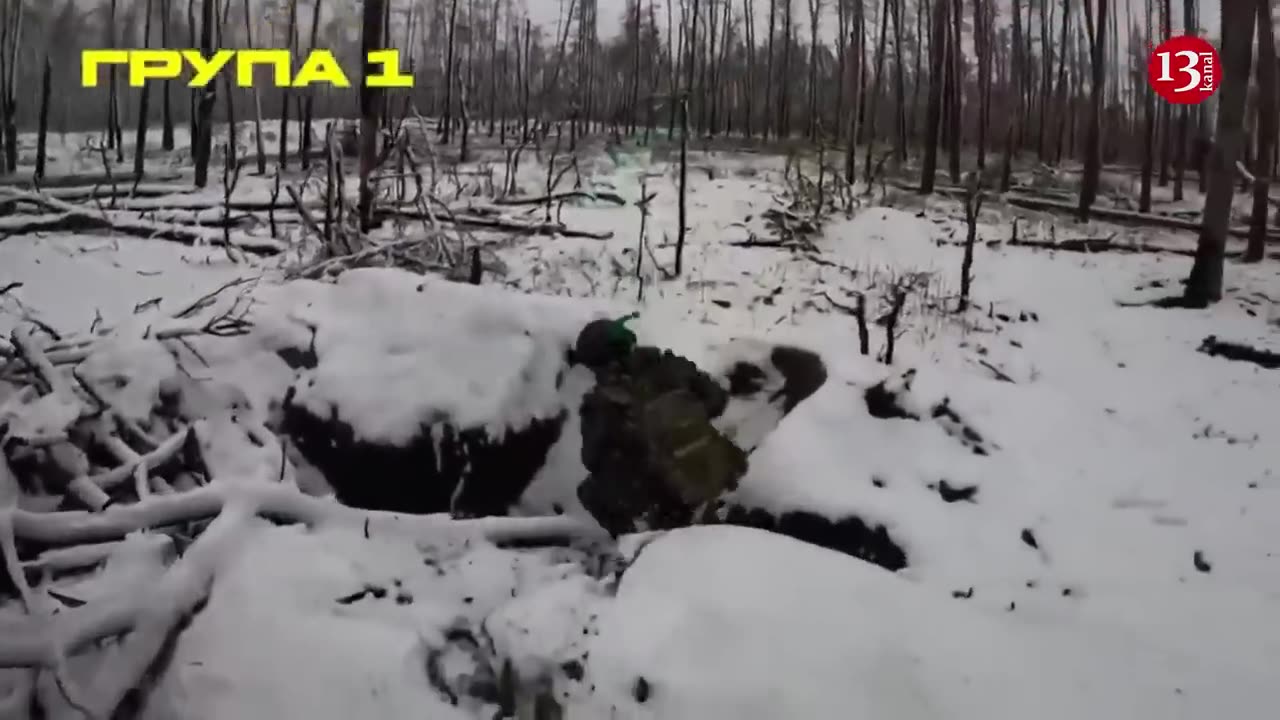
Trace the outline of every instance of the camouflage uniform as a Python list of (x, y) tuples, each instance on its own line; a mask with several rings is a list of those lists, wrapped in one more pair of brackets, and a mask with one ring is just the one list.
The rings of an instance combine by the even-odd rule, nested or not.
[(668, 529), (692, 524), (699, 508), (735, 486), (748, 467), (745, 454), (710, 424), (727, 407), (728, 393), (687, 359), (653, 347), (634, 347), (634, 338), (613, 320), (591, 322), (581, 333), (574, 352), (577, 361), (592, 368), (598, 383), (584, 398), (581, 408), (583, 445), (581, 458), (590, 475), (578, 488), (579, 499), (603, 527), (615, 535), (642, 529)]

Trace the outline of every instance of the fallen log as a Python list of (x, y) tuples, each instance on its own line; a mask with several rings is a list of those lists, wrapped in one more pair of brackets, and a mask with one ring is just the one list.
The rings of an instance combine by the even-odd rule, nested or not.
[[(276, 158), (273, 156), (264, 160), (255, 153), (238, 158), (236, 162), (236, 169), (241, 170), (250, 166), (256, 166), (262, 160), (266, 165), (270, 165), (276, 162)], [(311, 150), (307, 153), (306, 158), (309, 162), (323, 162), (327, 160), (328, 156), (327, 149), (322, 148), (315, 150)], [(301, 160), (303, 156), (299, 155), (297, 159)]]
[(274, 239), (255, 237), (242, 233), (225, 234), (221, 229), (148, 221), (125, 211), (111, 210), (97, 212), (37, 193), (0, 187), (0, 202), (11, 199), (23, 201), (53, 211), (48, 215), (33, 218), (17, 216), (0, 220), (0, 231), (7, 231), (8, 236), (48, 231), (109, 230), (145, 238), (166, 239), (193, 245), (202, 244), (221, 246), (229, 244), (236, 249), (263, 255), (277, 254), (285, 249), (284, 244)]
[(104, 172), (42, 177), (37, 183), (34, 177), (28, 175), (0, 177), (0, 187), (8, 188), (31, 189), (38, 187), (42, 190), (60, 188), (82, 187), (100, 185), (109, 188), (114, 185), (122, 188), (130, 186), (136, 182), (160, 183), (180, 180), (184, 177), (179, 173), (145, 174), (141, 177), (131, 172), (112, 173), (109, 175)]
[[(1090, 211), (1090, 218), (1141, 227), (1157, 227), (1166, 229), (1199, 232), (1202, 223), (1198, 220), (1181, 218), (1173, 215), (1162, 215), (1095, 206)], [(1057, 200), (1011, 192), (995, 198), (1009, 205), (1025, 209), (1077, 216), (1079, 211), (1078, 204), (1068, 200)], [(964, 187), (939, 185), (934, 188), (936, 193), (952, 196), (963, 196), (966, 192)], [(1229, 228), (1229, 234), (1235, 237), (1247, 238), (1251, 229), (1241, 225)], [(1280, 228), (1268, 228), (1267, 241), (1280, 242)], [(893, 183), (901, 190), (918, 191), (918, 186), (905, 183)]]
[(1280, 369), (1280, 353), (1257, 348), (1241, 343), (1220, 340), (1215, 336), (1205, 337), (1197, 351), (1213, 357), (1220, 357), (1232, 361), (1249, 362), (1265, 369)]
[[(1003, 243), (1015, 247), (1026, 247), (1056, 251), (1087, 253), (1109, 252), (1170, 254), (1191, 257), (1195, 254), (1193, 250), (1176, 248), (1147, 243), (1116, 243), (1110, 238), (1080, 238), (1055, 241), (1012, 239)], [(996, 241), (988, 246), (998, 246), (1000, 241)]]
[(475, 228), (501, 230), (526, 235), (558, 235), (566, 237), (607, 240), (613, 237), (613, 232), (599, 232), (573, 229), (561, 223), (551, 222), (523, 222), (516, 220), (498, 217), (481, 217), (470, 215), (441, 213), (433, 215), (419, 211), (381, 209), (374, 214), (380, 220), (400, 219), (452, 224), (457, 227)]
[[(171, 185), (143, 184), (135, 186), (128, 184), (118, 184), (114, 187), (109, 185), (76, 186), (41, 189), (41, 195), (70, 202), (81, 202), (91, 200), (107, 201), (122, 198), (147, 198), (173, 196), (176, 192)], [(25, 201), (21, 200), (7, 200), (0, 203), (0, 215), (12, 212)], [(112, 203), (113, 209), (119, 209), (120, 203)]]
[[(1199, 232), (1201, 228), (1201, 222), (1171, 216), (1150, 214), (1109, 208), (1094, 207), (1090, 211), (1090, 217), (1133, 226), (1152, 227)], [(1076, 215), (1079, 210), (1076, 204), (1063, 201), (1057, 201), (1011, 194), (1007, 194), (1002, 198), (1007, 204), (1026, 209)], [(1228, 229), (1231, 236), (1247, 238), (1250, 231), (1247, 226), (1236, 226)], [(1268, 241), (1280, 241), (1280, 230), (1269, 229), (1267, 237)]]
[(606, 202), (620, 207), (626, 205), (627, 201), (615, 193), (610, 192), (566, 191), (547, 195), (524, 197), (507, 197), (496, 199), (493, 204), (503, 206), (518, 206), (541, 205), (550, 202), (560, 202), (577, 199), (581, 199)]

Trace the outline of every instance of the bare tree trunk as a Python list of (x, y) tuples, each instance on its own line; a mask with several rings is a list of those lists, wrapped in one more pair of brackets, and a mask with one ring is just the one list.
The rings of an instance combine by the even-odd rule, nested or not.
[[(195, 186), (201, 188), (207, 187), (208, 172), (212, 149), (212, 117), (216, 99), (216, 84), (212, 81), (207, 85), (199, 90), (200, 94), (196, 112), (196, 136), (194, 140), (193, 156), (195, 167)], [(217, 0), (203, 0), (201, 15), (201, 51), (207, 57), (214, 53), (214, 32), (216, 20), (215, 4)]]
[(531, 138), (530, 133), (530, 108), (532, 77), (531, 63), (532, 59), (531, 49), (532, 21), (526, 18), (524, 41), (524, 72), (522, 86), (522, 142), (529, 142)]
[(777, 0), (769, 0), (768, 33), (767, 39), (766, 58), (765, 119), (763, 132), (765, 139), (770, 135), (769, 131), (773, 124), (771, 120), (774, 106), (773, 101), (773, 95), (775, 72), (775, 52), (774, 45), (776, 32)]
[(460, 74), (459, 87), (459, 112), (461, 123), (461, 134), (459, 146), (459, 161), (464, 163), (470, 161), (470, 134), (472, 122), (470, 111), (470, 99), (473, 93), (474, 45), (474, 35), (469, 33), (474, 31), (474, 0), (468, 0), (466, 16), (466, 21), (469, 32), (467, 39), (464, 62), (466, 71)]
[(3, 136), (4, 154), (4, 167), (7, 172), (16, 172), (18, 162), (18, 138), (16, 121), (17, 113), (17, 100), (16, 85), (19, 50), (22, 45), (22, 33), (25, 4), (18, 1), (11, 17), (6, 12), (5, 38), (9, 44), (0, 43), (0, 54), (8, 53), (4, 60), (3, 97), (0, 97), (0, 132)]
[(906, 109), (905, 84), (902, 48), (901, 15), (901, 6), (902, 0), (892, 0), (892, 16), (894, 43), (895, 79), (895, 127), (894, 138), (897, 160), (900, 165), (907, 162)]
[(1067, 80), (1066, 71), (1069, 58), (1074, 57), (1069, 51), (1069, 30), (1071, 23), (1071, 0), (1063, 0), (1063, 12), (1060, 38), (1059, 43), (1059, 56), (1056, 86), (1056, 96), (1055, 109), (1058, 116), (1055, 128), (1054, 148), (1053, 155), (1055, 164), (1061, 162), (1063, 151), (1063, 136), (1069, 112), (1067, 96)]
[(1054, 51), (1050, 40), (1051, 36), (1052, 13), (1048, 2), (1041, 2), (1040, 10), (1041, 72), (1040, 78), (1039, 111), (1037, 121), (1037, 156), (1040, 162), (1047, 162), (1047, 129)]
[[(1161, 143), (1158, 185), (1165, 188), (1169, 183), (1171, 157), (1173, 153), (1172, 112), (1172, 106), (1167, 103), (1161, 103), (1160, 110)], [(1171, 0), (1159, 0), (1161, 9), (1161, 40), (1166, 39), (1172, 36)]]
[(873, 150), (876, 140), (876, 131), (878, 116), (878, 105), (881, 89), (888, 31), (889, 9), (889, 0), (882, 0), (880, 12), (879, 35), (877, 41), (875, 60), (875, 71), (864, 130), (867, 144), (864, 157), (864, 182), (871, 182), (873, 169), (872, 156)]
[(377, 160), (378, 148), (380, 109), (383, 92), (381, 88), (370, 85), (369, 78), (376, 73), (373, 65), (367, 60), (369, 53), (382, 47), (383, 16), (386, 10), (385, 0), (364, 0), (362, 20), (362, 55), (366, 58), (360, 91), (360, 108), (361, 116), (359, 136), (360, 145), (359, 160), (359, 191), (358, 210), (362, 232), (368, 232), (373, 226), (373, 208), (374, 202), (373, 189), (370, 178)]
[[(507, 144), (509, 119), (512, 107), (509, 97), (513, 86), (511, 72), (511, 58), (515, 47), (518, 53), (519, 41), (519, 35), (511, 16), (513, 12), (510, 2), (508, 1), (506, 14), (505, 33), (506, 40), (502, 51), (501, 84), (502, 107), (499, 111), (500, 144), (505, 147)], [(513, 30), (516, 31), (514, 41), (512, 37)]]
[(706, 43), (707, 48), (702, 67), (700, 87), (698, 95), (701, 99), (699, 116), (700, 120), (699, 125), (705, 136), (709, 136), (715, 132), (716, 114), (715, 100), (716, 96), (716, 84), (714, 63), (717, 53), (718, 14), (715, 4), (716, 0), (708, 0), (707, 6)]
[(46, 51), (41, 79), (41, 98), (38, 123), (37, 146), (36, 164), (34, 174), (36, 179), (44, 178), (47, 156), (47, 145), (48, 121), (51, 93), (51, 62)]
[[(288, 162), (289, 133), (291, 90), (287, 88), (281, 88), (281, 114), (279, 122), (278, 153), (278, 164), (281, 169), (287, 169)], [(286, 34), (286, 42), (290, 51), (292, 62), (296, 62), (297, 54), (297, 19), (298, 15), (297, 0), (288, 0), (287, 10), (288, 14)]]
[[(1144, 98), (1144, 112), (1143, 147), (1141, 174), (1141, 186), (1139, 204), (1139, 212), (1149, 213), (1151, 209), (1152, 197), (1152, 174), (1154, 165), (1156, 113), (1154, 90), (1149, 87), (1141, 91)], [(1151, 0), (1146, 0), (1146, 16), (1145, 41), (1152, 45)]]
[[(139, 93), (139, 112), (135, 140), (133, 172), (136, 178), (142, 178), (144, 174), (149, 107), (150, 84), (144, 84)], [(143, 41), (144, 48), (150, 48), (151, 29), (153, 10), (152, 0), (146, 0), (144, 7), (146, 16), (144, 20)]]
[(688, 175), (687, 158), (689, 131), (689, 96), (693, 89), (696, 61), (698, 10), (698, 0), (692, 0), (692, 8), (688, 15), (687, 52), (685, 85), (679, 100), (680, 104), (681, 130), (679, 172), (678, 225), (676, 251), (673, 273), (678, 277), (683, 273), (683, 252), (688, 227), (687, 209)]
[(631, 17), (631, 22), (632, 62), (630, 82), (629, 119), (628, 135), (635, 136), (639, 120), (639, 97), (641, 70), (642, 5), (640, 0), (630, 0), (634, 4)]
[(498, 40), (497, 42), (501, 5), (500, 0), (492, 0), (492, 21), (489, 29), (490, 35), (489, 60), (489, 88), (488, 111), (488, 137), (492, 138), (495, 133), (497, 110), (498, 75), (497, 68)]
[(852, 105), (848, 114), (849, 126), (847, 136), (844, 173), (845, 183), (852, 184), (856, 176), (856, 148), (860, 130), (859, 121), (861, 114), (861, 89), (860, 85), (864, 55), (864, 17), (861, 3), (856, 3), (853, 10), (852, 24), (854, 28), (850, 34), (847, 54), (852, 60), (847, 73), (847, 81), (850, 86), (849, 94)]
[(987, 99), (989, 86), (990, 50), (986, 20), (985, 0), (973, 0), (973, 29), (975, 52), (977, 64), (979, 96), (976, 167), (980, 173), (985, 169), (987, 130), (989, 120)]
[(458, 74), (455, 64), (455, 40), (457, 25), (457, 18), (458, 0), (450, 0), (448, 20), (446, 59), (444, 83), (446, 88), (445, 93), (445, 105), (441, 120), (440, 135), (442, 143), (446, 144), (450, 143), (453, 120), (453, 107), (454, 89)]
[[(794, 31), (793, 18), (793, 0), (783, 0), (783, 41), (780, 73), (782, 78), (786, 79), (790, 77), (790, 65)], [(779, 82), (778, 118), (778, 136), (783, 139), (791, 135), (791, 97), (790, 86), (785, 82)]]
[[(848, 65), (847, 48), (845, 40), (849, 35), (849, 24), (848, 3), (844, 0), (834, 0), (836, 8), (837, 20), (837, 26), (834, 42), (834, 47), (836, 55), (836, 96), (834, 110), (834, 136), (837, 142), (842, 139), (845, 131), (845, 125), (841, 121), (845, 108), (846, 84), (846, 74)], [(744, 8), (750, 5), (750, 0), (744, 0)]]
[[(197, 106), (202, 90), (198, 88), (192, 88), (188, 96), (188, 119), (190, 140), (193, 158), (195, 154), (196, 140), (198, 136), (198, 115)], [(187, 47), (197, 47), (197, 34), (199, 26), (196, 13), (196, 0), (187, 0), (186, 14), (187, 18)]]
[(1006, 124), (1004, 142), (1004, 149), (999, 186), (1000, 192), (1007, 192), (1011, 187), (1012, 166), (1020, 144), (1017, 140), (1017, 134), (1022, 126), (1022, 117), (1025, 113), (1025, 96), (1022, 90), (1026, 64), (1025, 49), (1022, 38), (1020, 0), (1012, 0), (1012, 22), (1011, 65), (1006, 92), (1005, 104)]
[(963, 73), (961, 44), (962, 38), (962, 0), (953, 0), (951, 11), (951, 33), (947, 47), (951, 56), (950, 64), (952, 85), (949, 90), (950, 97), (949, 134), (949, 172), (953, 183), (959, 184), (961, 179), (962, 113), (963, 103)]
[[(108, 88), (107, 148), (118, 150), (117, 162), (123, 162), (122, 150), (119, 146), (121, 142), (120, 121), (118, 106), (118, 70), (115, 64), (108, 67)], [(109, 5), (107, 33), (107, 48), (115, 48), (117, 44), (116, 36), (118, 0), (111, 0)], [(24, 5), (20, 1), (18, 4), (19, 12)]]
[(1102, 105), (1105, 92), (1105, 63), (1107, 0), (1098, 0), (1097, 14), (1090, 14), (1090, 0), (1085, 0), (1086, 26), (1089, 32), (1091, 59), (1091, 84), (1084, 168), (1078, 212), (1082, 221), (1088, 220), (1090, 210), (1096, 198), (1100, 179), (1101, 165), (1101, 124)]
[(925, 129), (925, 136), (923, 140), (924, 155), (920, 193), (927, 195), (932, 193), (935, 187), (938, 158), (938, 143), (942, 120), (942, 100), (944, 76), (946, 60), (945, 44), (947, 16), (949, 0), (933, 0), (933, 10), (930, 50), (930, 82)]
[[(1175, 160), (1173, 199), (1180, 202), (1184, 196), (1184, 187), (1186, 167), (1188, 161), (1192, 110), (1184, 105), (1179, 110), (1179, 119), (1178, 136)], [(1183, 0), (1183, 18), (1185, 34), (1196, 35), (1198, 31), (1195, 15), (1195, 5), (1194, 0)]]
[(659, 38), (655, 4), (651, 1), (648, 13), (649, 17), (650, 35), (652, 45), (649, 57), (649, 72), (647, 120), (644, 137), (644, 144), (649, 146), (651, 139), (651, 133), (656, 130), (657, 114), (657, 99), (660, 65), (658, 56), (661, 46)]
[[(310, 167), (310, 155), (314, 109), (314, 90), (309, 85), (305, 91), (305, 99), (302, 117), (302, 125), (300, 143), (301, 164), (304, 170)], [(316, 49), (318, 42), (318, 36), (323, 0), (315, 0), (313, 7), (308, 47), (312, 52)], [(265, 161), (261, 135), (261, 118), (259, 112), (255, 118), (255, 133), (259, 156), (259, 174), (265, 173)], [(249, 0), (245, 0), (245, 10), (247, 15), (249, 11)], [(255, 100), (259, 97), (256, 86), (254, 92)], [(248, 21), (245, 28), (248, 32)]]
[(810, 141), (816, 141), (818, 130), (818, 59), (820, 19), (823, 8), (821, 0), (808, 0), (810, 32), (809, 67), (807, 86), (808, 122), (807, 135)]
[[(673, 25), (673, 16), (672, 3), (676, 0), (666, 0), (666, 14), (668, 69), (668, 91), (667, 136), (669, 141), (674, 139), (677, 119), (679, 111), (679, 99), (681, 90), (679, 78), (680, 72), (680, 65), (683, 61), (683, 49), (680, 45), (680, 41), (675, 34), (676, 29)], [(680, 38), (683, 38), (685, 23), (682, 15), (682, 21), (678, 30)]]
[(1217, 116), (1217, 136), (1210, 153), (1208, 194), (1205, 201), (1202, 226), (1193, 266), (1186, 282), (1184, 300), (1189, 307), (1204, 307), (1222, 299), (1225, 250), (1234, 190), (1235, 167), (1243, 142), (1243, 125), (1251, 62), (1254, 27), (1258, 13), (1257, 6), (1247, 2), (1221, 4), (1222, 64)]
[[(236, 116), (234, 99), (236, 89), (230, 73), (224, 72), (222, 78), (224, 84), (227, 133), (227, 140), (225, 144), (224, 173), (224, 184), (230, 182), (229, 169), (237, 167), (238, 139), (238, 127)], [(231, 5), (231, 0), (224, 0), (223, 12), (218, 25), (218, 36), (217, 43), (219, 47), (225, 47), (231, 44), (231, 40), (224, 37), (225, 30), (229, 23), (229, 13)]]
[[(162, 82), (162, 149), (167, 152), (175, 149), (174, 125), (172, 113), (171, 98), (172, 81), (167, 79)], [(167, 49), (171, 48), (169, 35), (172, 18), (172, 0), (161, 0), (161, 11), (162, 17), (160, 29), (161, 35), (161, 46)]]
[(927, 5), (926, 0), (918, 0), (915, 24), (915, 48), (913, 54), (913, 86), (909, 117), (908, 136), (913, 139), (917, 137), (917, 118), (922, 84), (922, 58), (926, 44), (922, 34), (927, 31), (928, 26), (923, 20), (926, 13)]
[(1253, 204), (1250, 231), (1244, 258), (1245, 262), (1258, 262), (1263, 259), (1265, 250), (1269, 193), (1273, 166), (1271, 159), (1278, 129), (1277, 116), (1277, 64), (1272, 12), (1269, 0), (1256, 0), (1257, 18), (1258, 58), (1256, 63), (1258, 95), (1257, 114), (1258, 144), (1258, 161), (1254, 170)]
[(753, 102), (752, 103), (756, 69), (754, 15), (754, 0), (742, 0), (744, 23), (746, 62), (743, 101), (743, 132), (748, 139), (752, 138), (754, 133)]

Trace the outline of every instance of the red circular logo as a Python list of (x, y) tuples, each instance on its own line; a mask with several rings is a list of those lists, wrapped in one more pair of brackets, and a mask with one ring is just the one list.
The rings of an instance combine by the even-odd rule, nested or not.
[(1216, 50), (1208, 41), (1196, 36), (1180, 35), (1169, 39), (1157, 46), (1149, 55), (1147, 72), (1149, 83), (1158, 95), (1170, 103), (1189, 105), (1200, 104), (1209, 98), (1219, 88), (1219, 56)]

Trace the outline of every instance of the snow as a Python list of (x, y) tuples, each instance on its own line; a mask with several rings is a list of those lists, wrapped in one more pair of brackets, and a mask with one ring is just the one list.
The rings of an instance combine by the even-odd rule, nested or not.
[[(1000, 243), (1012, 235), (1010, 211), (989, 203), (981, 218), (973, 281), (975, 310), (962, 318), (938, 310), (957, 293), (963, 227), (956, 202), (892, 196), (832, 217), (810, 251), (733, 246), (766, 231), (762, 216), (782, 191), (780, 159), (695, 153), (685, 277), (665, 282), (645, 253), (643, 300), (634, 276), (639, 210), (585, 203), (560, 209), (566, 226), (615, 232), (612, 240), (480, 237), (509, 270), (477, 287), (376, 267), (346, 272), (334, 282), (288, 281), (271, 262), (233, 263), (222, 250), (127, 238), (14, 236), (0, 242), (0, 285), (24, 283), (0, 297), (0, 332), (5, 336), (29, 314), (66, 332), (122, 327), (79, 367), (131, 415), (140, 416), (171, 385), (179, 386), (215, 474), (224, 483), (273, 483), (283, 449), (265, 428), (295, 375), (275, 351), (313, 345), (322, 362), (302, 374), (297, 399), (324, 418), (334, 407), (363, 439), (403, 444), (439, 413), (498, 433), (576, 406), (592, 380), (583, 369), (564, 369), (564, 350), (586, 320), (637, 309), (640, 340), (668, 347), (720, 375), (740, 359), (761, 362), (778, 343), (813, 349), (827, 365), (827, 383), (781, 421), (774, 409), (735, 401), (721, 424), (754, 451), (735, 503), (881, 524), (906, 553), (909, 567), (897, 573), (779, 536), (730, 527), (701, 527), (622, 541), (620, 552), (639, 555), (616, 583), (575, 550), (504, 549), (478, 540), (428, 550), (400, 534), (252, 523), (219, 568), (208, 603), (180, 636), (173, 660), (146, 704), (146, 718), (297, 717), (493, 717), (477, 700), (452, 705), (428, 679), (430, 660), (457, 626), (486, 637), (522, 678), (550, 689), (570, 718), (892, 717), (905, 719), (1270, 717), (1280, 676), (1280, 530), (1280, 437), (1272, 431), (1280, 389), (1274, 372), (1196, 352), (1205, 335), (1275, 346), (1280, 291), (1273, 263), (1228, 266), (1228, 299), (1205, 311), (1121, 306), (1177, 292), (1190, 260), (1169, 254), (1044, 252)], [(256, 274), (249, 336), (195, 341), (207, 366), (184, 351), (143, 341), (192, 300), (232, 280)], [(655, 192), (647, 233), (656, 261), (670, 268), (676, 231), (674, 179), (664, 160), (640, 155), (584, 162), (587, 185), (638, 200), (642, 178)], [(573, 490), (582, 477), (578, 420), (573, 412), (518, 509), (521, 514), (583, 513)], [(1193, 247), (1187, 234), (1087, 224), (1027, 212), (1018, 225), (1019, 238), (1133, 237), (1181, 250)], [(123, 544), (100, 576), (144, 586), (168, 549), (140, 535)], [(894, 364), (879, 363), (888, 288), (905, 277), (913, 279)], [(885, 380), (920, 420), (872, 417), (864, 393)], [(872, 355), (859, 355), (855, 320), (838, 309), (861, 292), (868, 300)], [(980, 455), (931, 410), (943, 401), (983, 438)], [(38, 426), (10, 430), (40, 437), (66, 425), (68, 409), (53, 399)], [(472, 670), (468, 653), (449, 646), (447, 674), (456, 681)], [(529, 158), (517, 184), (539, 192), (546, 170)], [(971, 501), (946, 502), (937, 486), (943, 481), (953, 488), (977, 488)], [(262, 198), (266, 182), (246, 176), (243, 197)], [(106, 597), (123, 586), (85, 584), (85, 596)], [(338, 603), (368, 585), (386, 595)], [(1197, 552), (1213, 569), (1196, 570)]]
[[(1272, 668), (1216, 662), (1080, 624), (1059, 625), (1024, 621), (1015, 615), (987, 613), (940, 597), (878, 569), (804, 544), (745, 529), (697, 528), (677, 531), (648, 545), (626, 576), (616, 602), (609, 607), (590, 648), (592, 673), (587, 679), (612, 697), (589, 706), (583, 716), (602, 716), (614, 703), (623, 709), (619, 717), (746, 718), (811, 717), (973, 718), (994, 717), (1072, 718), (1101, 715), (1120, 717), (1205, 717), (1216, 711), (1254, 718), (1272, 694)], [(653, 700), (641, 710), (625, 700), (635, 677), (644, 677), (653, 688)]]
[(404, 445), (437, 416), (451, 420), (458, 427), (486, 427), (495, 438), (509, 429), (521, 429), (531, 420), (555, 416), (563, 407), (556, 389), (556, 377), (578, 329), (591, 317), (583, 312), (547, 311), (547, 304), (533, 300), (516, 307), (505, 294), (436, 279), (420, 278), (394, 270), (362, 269), (343, 274), (334, 290), (322, 289), (322, 298), (296, 310), (292, 317), (317, 329), (315, 349), (322, 362), (300, 385), (294, 400), (318, 417), (328, 417), (337, 409), (339, 419), (352, 425), (359, 439)]

